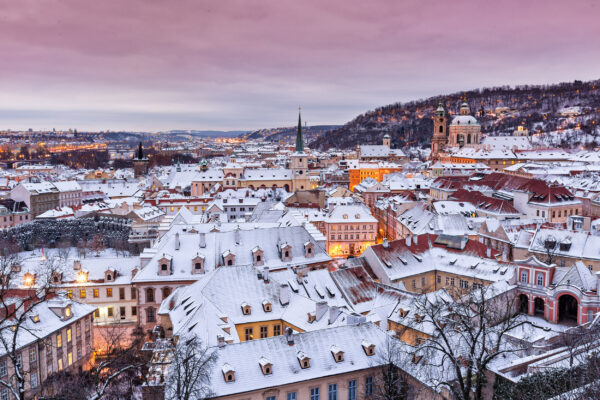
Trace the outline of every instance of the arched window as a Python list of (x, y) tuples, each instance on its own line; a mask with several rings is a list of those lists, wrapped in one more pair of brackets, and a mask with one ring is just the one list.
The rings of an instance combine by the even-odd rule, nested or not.
[(227, 262), (228, 267), (229, 266), (232, 266), (233, 264), (233, 260), (231, 259), (230, 258)]
[(440, 125), (439, 128), (439, 133), (443, 133), (443, 125)]
[(521, 273), (521, 282), (523, 283), (527, 283), (528, 281), (528, 271), (524, 270)]
[(467, 144), (471, 144), (471, 136), (469, 133), (467, 136)]
[(262, 256), (258, 255), (256, 257), (256, 262), (261, 262), (261, 257)]
[(162, 288), (162, 298), (164, 299), (168, 297), (171, 293), (171, 288), (169, 287), (164, 287), (166, 288)]
[(197, 262), (196, 264), (195, 262), (195, 269), (199, 270), (203, 268), (202, 267), (201, 263)]
[(285, 251), (285, 256), (286, 258), (289, 257), (289, 251)]

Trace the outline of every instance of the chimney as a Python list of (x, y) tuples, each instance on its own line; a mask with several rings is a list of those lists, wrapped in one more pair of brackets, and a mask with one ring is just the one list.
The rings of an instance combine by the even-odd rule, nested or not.
[(175, 250), (179, 250), (180, 248), (180, 242), (179, 233), (178, 231), (175, 235)]
[(322, 320), (321, 319), (329, 309), (327, 302), (323, 301), (321, 301), (316, 303), (316, 310), (315, 314), (317, 322), (318, 321)]
[(491, 258), (491, 249), (492, 248), (488, 247), (486, 249), (486, 256), (489, 258)]
[(289, 346), (293, 346), (294, 344), (294, 340), (293, 331), (291, 328), (287, 327), (285, 331), (285, 334), (286, 340)]
[(206, 235), (204, 232), (200, 232), (202, 233), (199, 233), (199, 247), (202, 248), (206, 248)]
[(217, 343), (219, 348), (221, 348), (225, 347), (225, 339), (223, 335), (219, 334), (217, 336)]
[(269, 267), (267, 266), (266, 265), (263, 269), (263, 279), (265, 283), (268, 283), (269, 281)]
[(279, 295), (279, 299), (282, 306), (285, 306), (289, 304), (290, 298), (290, 289), (289, 284), (285, 283), (280, 285)]
[(73, 267), (73, 269), (77, 271), (81, 269), (81, 264), (80, 260), (74, 260)]
[(405, 240), (406, 246), (409, 247), (411, 246), (412, 238), (410, 235), (405, 238)]
[(413, 244), (417, 245), (418, 243), (418, 235), (411, 235), (413, 240)]
[(137, 267), (136, 269), (135, 267), (131, 272), (131, 278), (133, 279), (137, 273), (138, 271)]
[(238, 225), (235, 231), (235, 242), (238, 246), (240, 243), (240, 230), (239, 225)]
[(338, 316), (339, 312), (339, 310), (337, 306), (331, 306), (329, 309), (329, 316), (328, 323), (330, 324), (334, 323)]
[(463, 235), (463, 237), (461, 239), (461, 249), (464, 249), (468, 240), (468, 236), (467, 235)]
[(389, 248), (389, 243), (387, 237), (386, 237), (384, 238), (383, 239), (382, 244), (385, 249)]

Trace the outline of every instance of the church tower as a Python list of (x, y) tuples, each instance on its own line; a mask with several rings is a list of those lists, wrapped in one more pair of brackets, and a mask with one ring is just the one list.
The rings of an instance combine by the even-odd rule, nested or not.
[(301, 117), (299, 107), (299, 113), (297, 133), (296, 139), (295, 152), (291, 156), (292, 191), (303, 190), (310, 190), (310, 184), (308, 168), (308, 156), (304, 152), (304, 144), (303, 139)]
[(149, 158), (145, 157), (143, 151), (142, 142), (139, 142), (138, 149), (135, 156), (133, 160), (134, 174), (135, 179), (140, 176), (146, 175), (148, 173), (149, 165)]
[(445, 110), (441, 101), (440, 101), (437, 109), (433, 118), (433, 134), (431, 142), (431, 153), (430, 158), (433, 160), (439, 160), (439, 153), (443, 151), (447, 143), (447, 136), (446, 132), (447, 126), (447, 119), (445, 114)]
[(391, 148), (391, 139), (389, 134), (387, 133), (386, 133), (383, 138), (382, 145), (387, 147), (390, 148)]

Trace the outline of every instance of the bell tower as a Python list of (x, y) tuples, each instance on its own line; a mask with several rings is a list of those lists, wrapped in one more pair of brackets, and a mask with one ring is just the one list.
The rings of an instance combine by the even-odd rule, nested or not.
[(439, 154), (444, 148), (447, 143), (447, 118), (445, 114), (445, 110), (441, 101), (440, 101), (435, 113), (433, 117), (433, 133), (431, 141), (431, 154), (430, 158), (433, 160), (439, 160)]
[(304, 146), (302, 130), (301, 115), (300, 116), (301, 107), (299, 107), (299, 115), (295, 151), (291, 156), (292, 189), (294, 192), (298, 190), (310, 190), (310, 184), (308, 168), (308, 155), (304, 153)]

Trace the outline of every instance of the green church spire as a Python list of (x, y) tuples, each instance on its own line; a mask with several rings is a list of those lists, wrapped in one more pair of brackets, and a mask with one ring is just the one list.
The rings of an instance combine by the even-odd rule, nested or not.
[(296, 152), (299, 153), (303, 153), (304, 151), (304, 146), (302, 132), (301, 115), (300, 113), (301, 107), (299, 107), (299, 112), (298, 127), (296, 141)]

